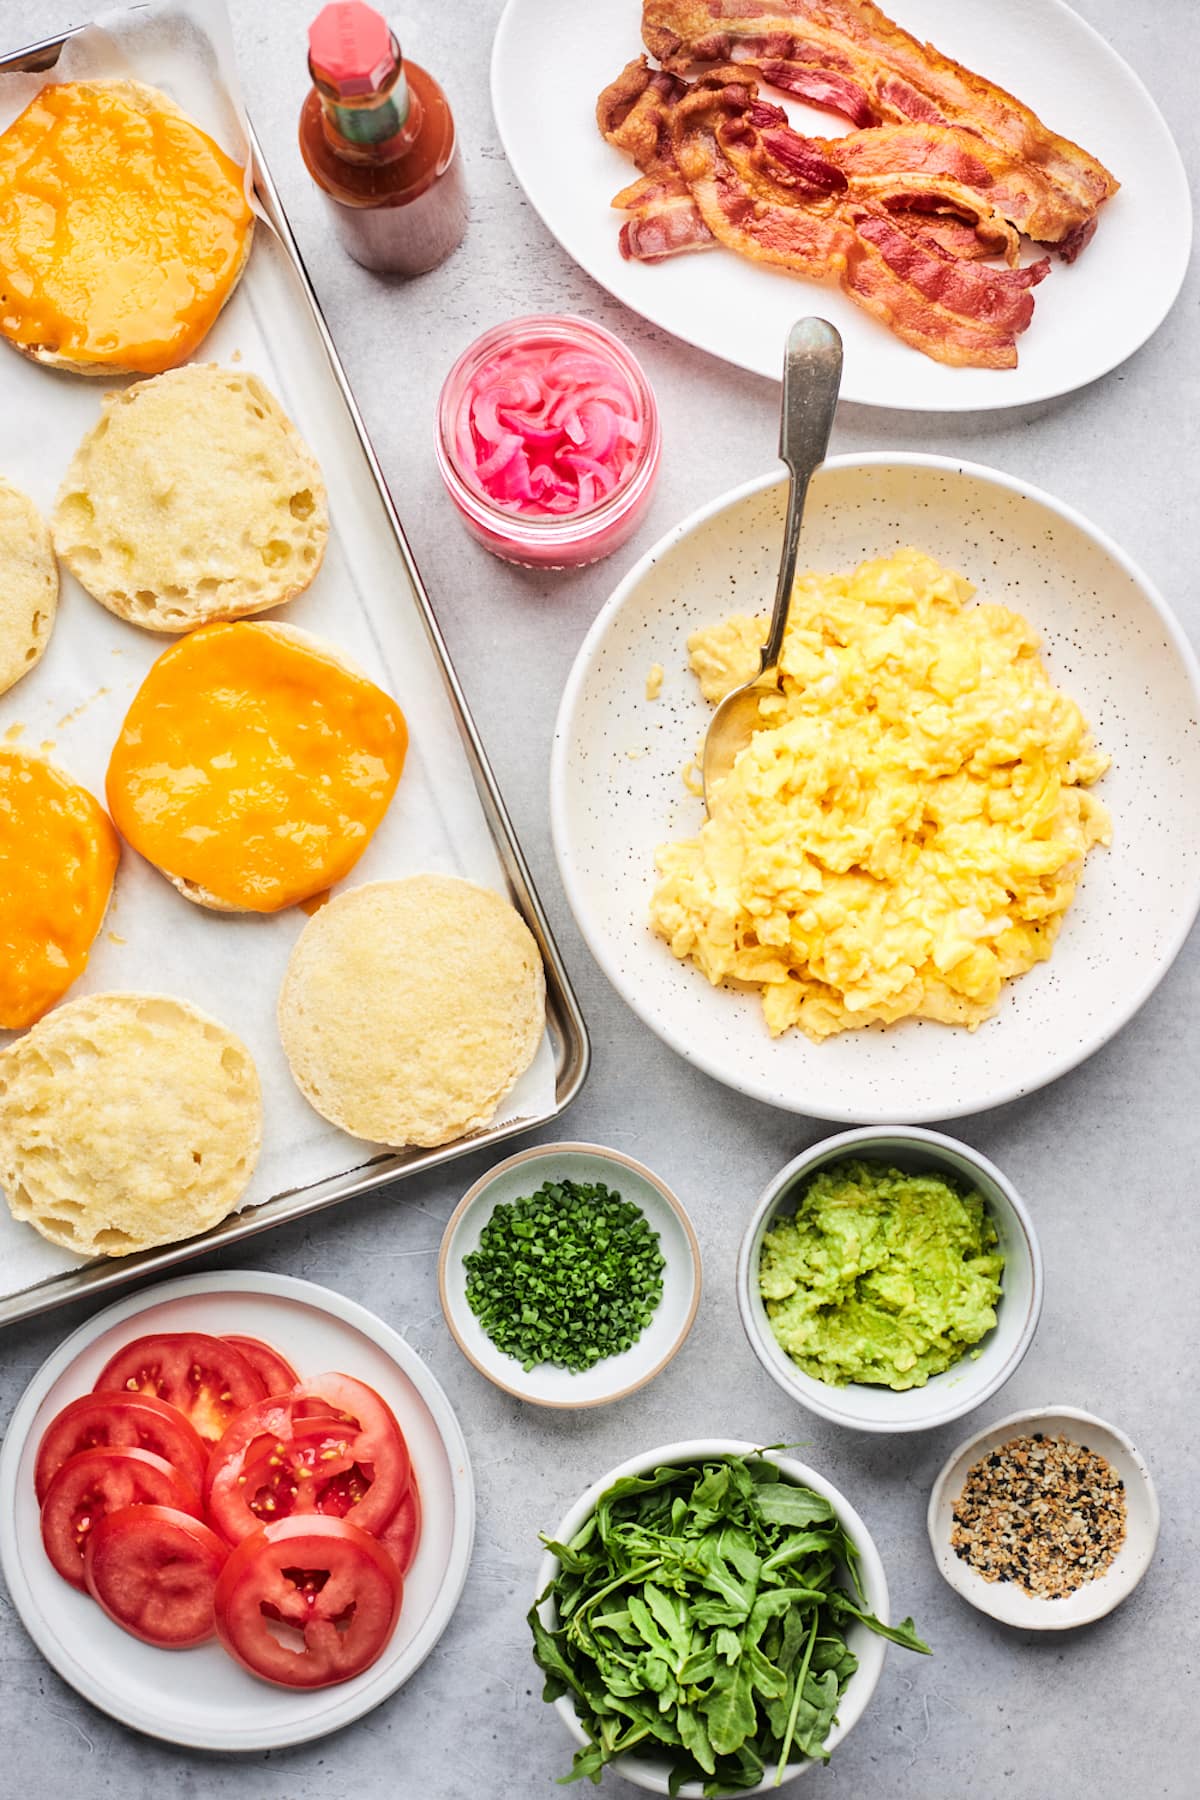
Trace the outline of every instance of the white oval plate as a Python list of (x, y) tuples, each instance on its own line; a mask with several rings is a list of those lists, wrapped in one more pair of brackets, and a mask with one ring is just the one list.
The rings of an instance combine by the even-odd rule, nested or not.
[[(1122, 1432), (1088, 1412), (1064, 1405), (1011, 1414), (974, 1434), (950, 1455), (934, 1483), (927, 1511), (927, 1529), (935, 1561), (945, 1581), (975, 1608), (1019, 1630), (1058, 1631), (1088, 1624), (1108, 1614), (1132, 1592), (1149, 1568), (1156, 1547), (1160, 1519), (1159, 1502), (1150, 1472), (1138, 1449)], [(1014, 1438), (1039, 1432), (1085, 1445), (1105, 1458), (1123, 1481), (1126, 1501), (1126, 1538), (1105, 1574), (1086, 1582), (1069, 1595), (1053, 1600), (1038, 1598), (1011, 1582), (988, 1582), (952, 1549), (953, 1512), (970, 1468), (985, 1455)]]
[[(1085, 145), (1122, 181), (1121, 190), (1102, 207), (1096, 237), (1072, 267), (1052, 257), (1051, 273), (1036, 291), (1034, 320), (1018, 342), (1018, 368), (998, 371), (945, 367), (899, 341), (832, 284), (808, 284), (720, 249), (649, 265), (622, 260), (617, 243), (621, 219), (609, 201), (638, 174), (632, 163), (599, 135), (594, 118), (597, 95), (641, 49), (640, 0), (566, 4), (561, 0), (510, 0), (496, 34), (492, 62), (492, 104), (505, 154), (531, 203), (568, 254), (611, 294), (665, 331), (740, 367), (778, 380), (787, 328), (803, 312), (818, 311), (838, 326), (845, 343), (844, 401), (914, 411), (973, 411), (1031, 403), (1070, 392), (1101, 376), (1131, 356), (1159, 326), (1177, 296), (1188, 264), (1192, 226), (1187, 177), (1166, 123), (1140, 80), (1091, 26), (1058, 0), (898, 0), (886, 9), (907, 29), (1017, 95), (1058, 132)], [(847, 122), (763, 88), (802, 132), (827, 137), (841, 135)]]
[[(681, 767), (702, 743), (711, 714), (687, 665), (687, 635), (736, 612), (770, 611), (782, 531), (784, 483), (772, 473), (717, 499), (670, 532), (632, 569), (594, 621), (568, 678), (556, 725), (551, 767), (551, 824), (559, 867), (574, 916), (598, 964), (634, 1011), (680, 1054), (731, 1087), (788, 1110), (851, 1123), (912, 1124), (972, 1113), (1034, 1091), (1086, 1059), (1130, 1019), (1171, 965), (1200, 909), (1200, 834), (1195, 823), (1195, 796), (1200, 790), (1200, 673), (1185, 637), (1151, 584), (1118, 547), (1064, 504), (997, 471), (940, 458), (887, 453), (830, 459), (814, 478), (805, 515), (800, 567), (837, 571), (913, 543), (974, 580), (982, 597), (1014, 606), (1042, 633), (1051, 675), (1078, 701), (1114, 765), (1097, 789), (1115, 819), (1113, 847), (1092, 854), (1051, 959), (1006, 986), (998, 1010), (975, 1034), (922, 1020), (849, 1032), (817, 1045), (796, 1031), (771, 1040), (756, 996), (715, 987), (651, 933), (647, 921), (657, 845), (698, 829), (704, 810), (681, 781)], [(645, 700), (646, 673), (656, 661), (667, 671), (661, 699)]]
[[(198, 1274), (147, 1289), (97, 1314), (68, 1338), (35, 1375), (15, 1409), (0, 1456), (0, 1561), (10, 1595), (31, 1638), (60, 1676), (100, 1710), (148, 1735), (187, 1747), (225, 1751), (275, 1749), (320, 1737), (362, 1716), (401, 1687), (429, 1654), (455, 1611), (466, 1577), (474, 1535), (474, 1488), (464, 1436), (443, 1390), (402, 1338), (372, 1313), (322, 1286), (283, 1276), (240, 1270)], [(190, 1330), (257, 1337), (279, 1349), (303, 1376), (334, 1369), (364, 1380), (389, 1402), (405, 1434), (421, 1490), (422, 1538), (406, 1583), (401, 1617), (390, 1645), (371, 1669), (341, 1685), (306, 1693), (259, 1681), (234, 1662), (215, 1641), (190, 1650), (167, 1652), (138, 1641), (108, 1619), (91, 1599), (58, 1578), (43, 1551), (32, 1475), (39, 1441), (48, 1422), (65, 1403), (90, 1389), (105, 1362), (121, 1344), (148, 1332)]]

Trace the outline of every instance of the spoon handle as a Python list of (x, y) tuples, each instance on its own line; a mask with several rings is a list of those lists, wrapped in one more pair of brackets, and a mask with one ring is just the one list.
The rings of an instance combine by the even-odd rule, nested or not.
[(842, 341), (835, 327), (819, 317), (808, 317), (792, 325), (787, 341), (782, 388), (779, 453), (790, 472), (783, 550), (769, 636), (761, 655), (760, 674), (778, 666), (792, 595), (804, 508), (810, 479), (824, 459), (832, 429), (842, 370)]

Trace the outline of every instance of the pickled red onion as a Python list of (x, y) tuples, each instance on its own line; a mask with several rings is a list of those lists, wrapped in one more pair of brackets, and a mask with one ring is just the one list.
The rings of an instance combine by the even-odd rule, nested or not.
[(454, 449), (462, 474), (498, 508), (525, 516), (563, 517), (593, 508), (618, 488), (635, 461), (645, 431), (637, 397), (619, 366), (607, 357), (548, 341), (498, 350), (470, 379), (456, 414)]

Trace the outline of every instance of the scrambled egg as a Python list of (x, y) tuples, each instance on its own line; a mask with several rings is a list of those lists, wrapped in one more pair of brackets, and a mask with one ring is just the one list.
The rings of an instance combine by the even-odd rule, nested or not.
[[(906, 548), (845, 575), (808, 575), (798, 580), (781, 661), (781, 691), (763, 695), (759, 727), (711, 799), (710, 815), (697, 837), (661, 847), (651, 913), (652, 928), (715, 984), (732, 979), (759, 986), (767, 1025), (774, 1035), (797, 1025), (816, 1040), (847, 1029), (914, 1016), (974, 1029), (996, 1008), (1003, 982), (1049, 957), (1090, 847), (1111, 842), (1109, 814), (1088, 788), (1108, 768), (1077, 705), (1055, 688), (1040, 659), (1038, 636), (1021, 616), (997, 604), (970, 605), (973, 585), (916, 550)], [(766, 621), (741, 616), (691, 635), (689, 659), (706, 698), (715, 702), (755, 674)]]

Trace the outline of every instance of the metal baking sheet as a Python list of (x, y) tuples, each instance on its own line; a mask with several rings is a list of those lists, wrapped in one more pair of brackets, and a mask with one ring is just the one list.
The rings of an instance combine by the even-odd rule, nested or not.
[[(367, 665), (394, 692), (402, 685), (387, 680), (386, 636), (396, 608), (410, 607), (419, 620), (444, 697), (445, 725), (464, 753), (481, 819), (495, 854), (496, 884), (503, 883), (537, 940), (547, 972), (547, 1038), (553, 1066), (553, 1094), (490, 1127), (436, 1150), (380, 1151), (343, 1137), (345, 1168), (286, 1183), (251, 1202), (204, 1235), (126, 1258), (75, 1263), (20, 1283), (11, 1291), (0, 1281), (0, 1325), (181, 1264), (198, 1255), (541, 1126), (558, 1116), (577, 1094), (586, 1076), (590, 1054), (587, 1029), (458, 681), (430, 601), (257, 140), (247, 125), (253, 191), (270, 232), (260, 222), (246, 277), (212, 335), (226, 345), (235, 333), (238, 306), (270, 310), (271, 328), (305, 366), (303, 386), (318, 397), (308, 406), (295, 407), (295, 395), (275, 389), (301, 427), (329, 477), (335, 462), (342, 483), (355, 478), (361, 495), (342, 515), (342, 529), (370, 535), (375, 572), (386, 566), (386, 580), (355, 583), (376, 650)], [(72, 32), (0, 57), (0, 73), (51, 71)], [(241, 1030), (236, 1011), (213, 1002), (207, 1008)], [(350, 880), (406, 871), (373, 865)], [(200, 352), (214, 360), (230, 360), (216, 345)], [(21, 485), (21, 473), (9, 457), (5, 473)], [(169, 641), (146, 637), (155, 654)], [(233, 925), (232, 931), (255, 931), (257, 922)], [(339, 512), (333, 507), (332, 537), (339, 533)], [(93, 771), (75, 770), (96, 789)], [(36, 371), (42, 381), (58, 383), (62, 378)], [(314, 628), (332, 637), (337, 633), (315, 621)], [(119, 986), (112, 978), (91, 986)]]

